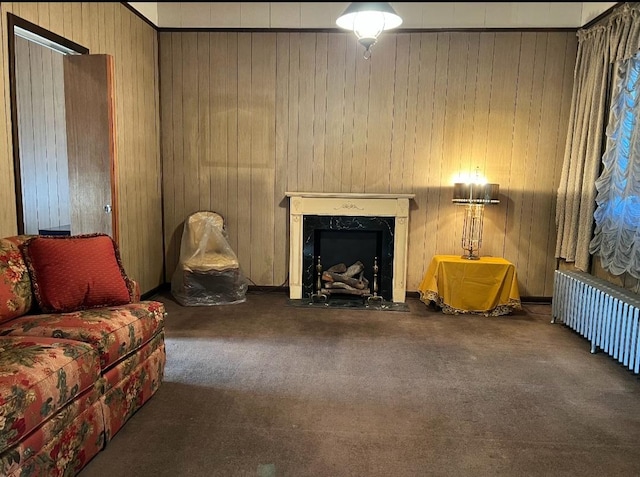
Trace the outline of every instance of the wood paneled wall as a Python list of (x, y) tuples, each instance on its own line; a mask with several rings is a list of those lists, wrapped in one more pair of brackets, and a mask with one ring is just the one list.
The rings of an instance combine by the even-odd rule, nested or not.
[(160, 148), (159, 139), (159, 97), (158, 48), (157, 32), (123, 5), (116, 2), (72, 2), (56, 3), (2, 2), (0, 6), (2, 47), (0, 51), (2, 70), (0, 77), (0, 106), (5, 120), (0, 131), (0, 237), (15, 234), (17, 230), (13, 161), (7, 49), (7, 11), (90, 49), (90, 53), (103, 53), (114, 56), (116, 92), (117, 167), (119, 214), (120, 246), (123, 262), (128, 274), (139, 282), (143, 293), (163, 283), (163, 264)]
[(555, 263), (555, 198), (564, 152), (577, 43), (574, 32), (398, 32), (385, 34), (374, 48), (372, 58), (368, 62), (351, 34), (339, 32), (160, 32), (161, 114), (167, 280), (171, 278), (178, 259), (183, 220), (194, 210), (213, 209), (226, 217), (231, 243), (247, 276), (258, 285), (280, 285), (286, 281), (288, 270), (288, 204), (284, 191), (416, 193), (410, 215), (408, 290), (416, 291), (433, 254), (461, 254), (462, 210), (451, 203), (455, 174), (474, 172), (477, 166), (489, 181), (501, 184), (501, 204), (487, 208), (482, 255), (503, 256), (516, 264), (522, 296), (551, 296)]
[(63, 73), (63, 55), (50, 49), (16, 36), (15, 42), (16, 62), (16, 80), (17, 114), (19, 121), (19, 141), (24, 231), (28, 234), (37, 234), (40, 229), (55, 227), (70, 224), (69, 188), (65, 118), (64, 80)]

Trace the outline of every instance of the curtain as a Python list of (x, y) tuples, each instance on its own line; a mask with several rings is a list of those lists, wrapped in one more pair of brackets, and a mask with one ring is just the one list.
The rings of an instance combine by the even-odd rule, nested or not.
[(594, 236), (590, 244), (590, 253), (599, 255), (602, 267), (614, 275), (620, 275), (626, 272), (636, 278), (640, 278), (640, 88), (640, 53), (631, 58), (618, 62), (614, 82), (614, 88), (607, 131), (607, 146), (602, 160), (604, 168), (602, 173), (595, 183), (597, 194), (596, 200), (597, 206), (594, 216), (596, 225)]
[(634, 55), (640, 46), (640, 3), (622, 3), (604, 22), (590, 28), (578, 31), (578, 51), (574, 73), (574, 81), (568, 131), (561, 177), (557, 195), (556, 222), (557, 230), (556, 257), (573, 263), (577, 269), (588, 271), (590, 252), (597, 192), (595, 183), (600, 173), (605, 135), (604, 124), (608, 114), (607, 101), (611, 78), (611, 64)]

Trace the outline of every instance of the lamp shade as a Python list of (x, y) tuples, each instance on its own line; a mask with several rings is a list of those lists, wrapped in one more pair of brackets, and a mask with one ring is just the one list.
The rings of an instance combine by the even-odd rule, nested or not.
[(385, 30), (396, 28), (402, 24), (402, 19), (394, 10), (389, 3), (383, 2), (355, 2), (350, 4), (338, 18), (335, 23), (341, 28), (354, 31), (358, 40), (365, 48), (368, 52), (372, 45), (376, 43), (378, 36)]
[(488, 184), (466, 183), (455, 183), (454, 185), (453, 202), (459, 204), (499, 204), (499, 184)]

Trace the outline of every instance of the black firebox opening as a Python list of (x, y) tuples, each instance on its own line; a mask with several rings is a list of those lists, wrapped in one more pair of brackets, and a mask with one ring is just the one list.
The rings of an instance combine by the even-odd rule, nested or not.
[(388, 301), (392, 300), (394, 231), (395, 219), (391, 217), (371, 217), (319, 216), (307, 215), (303, 219), (303, 297), (308, 297), (316, 291), (317, 275), (317, 257), (320, 256), (323, 270), (327, 270), (331, 266), (343, 263), (348, 267), (358, 261), (364, 264), (364, 276), (370, 281), (369, 286), (373, 294), (373, 267), (375, 257), (379, 268), (378, 275), (378, 294)]

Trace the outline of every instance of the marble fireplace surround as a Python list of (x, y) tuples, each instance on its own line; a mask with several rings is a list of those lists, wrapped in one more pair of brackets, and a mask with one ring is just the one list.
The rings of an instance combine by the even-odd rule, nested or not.
[(303, 299), (303, 219), (305, 215), (345, 217), (394, 217), (394, 240), (392, 294), (393, 302), (404, 303), (406, 298), (406, 280), (408, 237), (409, 201), (414, 198), (414, 194), (339, 193), (288, 192), (284, 193), (290, 200), (289, 208), (290, 220), (290, 227), (289, 292), (290, 299)]

